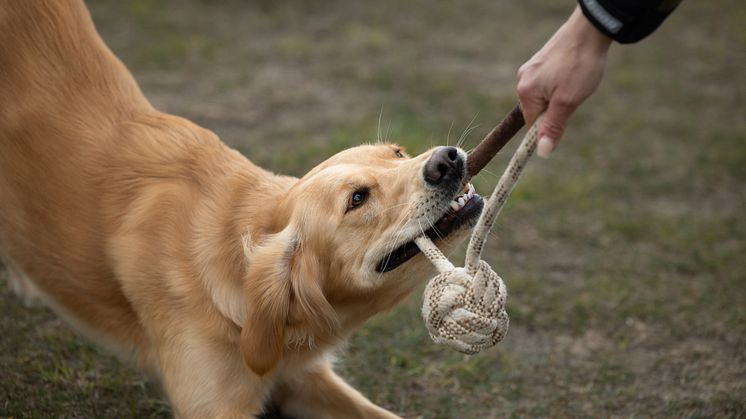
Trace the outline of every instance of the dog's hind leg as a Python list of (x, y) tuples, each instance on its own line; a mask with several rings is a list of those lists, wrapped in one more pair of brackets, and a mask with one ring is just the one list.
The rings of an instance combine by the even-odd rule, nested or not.
[(22, 301), (26, 307), (43, 306), (41, 295), (37, 287), (25, 272), (8, 256), (0, 253), (0, 259), (6, 267), (8, 280), (10, 288)]

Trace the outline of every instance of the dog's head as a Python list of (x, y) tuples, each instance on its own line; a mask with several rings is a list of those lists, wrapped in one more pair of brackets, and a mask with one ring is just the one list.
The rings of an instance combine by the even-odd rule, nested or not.
[(437, 147), (411, 159), (397, 145), (362, 145), (341, 152), (314, 168), (294, 185), (274, 209), (275, 233), (256, 249), (250, 262), (247, 286), (249, 311), (242, 335), (242, 349), (249, 368), (260, 374), (267, 372), (278, 362), (287, 341), (293, 338), (293, 333), (307, 334), (319, 343), (345, 333), (349, 326), (358, 324), (375, 313), (387, 309), (413, 289), (432, 269), (412, 240), (425, 233), (446, 252), (456, 247), (475, 223), (483, 207), (483, 201), (470, 184), (465, 186), (466, 156), (459, 148)]

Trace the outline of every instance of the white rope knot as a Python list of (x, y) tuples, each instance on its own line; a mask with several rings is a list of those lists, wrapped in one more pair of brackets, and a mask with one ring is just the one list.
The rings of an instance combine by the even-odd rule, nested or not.
[(502, 279), (487, 263), (480, 259), (486, 238), (523, 169), (536, 147), (537, 128), (540, 122), (540, 117), (527, 133), (508, 165), (478, 221), (467, 250), (465, 268), (455, 267), (442, 253), (429, 238), (424, 235), (415, 239), (415, 243), (440, 273), (429, 282), (425, 290), (422, 311), (422, 315), (432, 340), (466, 354), (475, 354), (500, 342), (506, 334), (509, 326), (509, 320), (505, 307), (507, 296), (507, 289)]
[(440, 274), (431, 280), (425, 290), (425, 302), (422, 309), (422, 314), (431, 337), (437, 343), (446, 345), (463, 353), (474, 354), (501, 341), (507, 332), (509, 321), (505, 308), (507, 290), (502, 280), (485, 261), (480, 261), (477, 272), (473, 277), (463, 268), (457, 268)]

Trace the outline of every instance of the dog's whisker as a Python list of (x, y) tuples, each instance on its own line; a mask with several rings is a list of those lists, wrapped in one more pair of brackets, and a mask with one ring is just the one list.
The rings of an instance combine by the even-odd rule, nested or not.
[(478, 115), (478, 113), (476, 113), (470, 122), (469, 122), (459, 138), (457, 142), (457, 146), (460, 146), (463, 140), (464, 140), (470, 131), (478, 127), (478, 125), (472, 126)]
[(464, 131), (464, 132), (456, 145), (460, 147), (463, 143), (469, 134), (477, 128), (480, 126), (478, 125), (476, 125), (472, 127)]
[(463, 133), (457, 144), (457, 147), (461, 147), (470, 133), (479, 127), (479, 125), (477, 125), (475, 126), (470, 128)]
[[(401, 233), (399, 230), (399, 228), (407, 218), (403, 218), (397, 225), (396, 230), (397, 232), (391, 242), (391, 246), (388, 249), (386, 253), (386, 257), (384, 266), (389, 264), (392, 253), (395, 248), (396, 243), (398, 243), (400, 239)], [(378, 274), (376, 282), (380, 281), (383, 274), (383, 270)]]
[[(397, 223), (395, 227), (396, 234), (395, 236), (395, 240), (392, 241), (391, 246), (389, 253), (390, 254), (394, 249), (400, 238), (403, 233), (401, 230), (401, 228), (407, 221), (409, 217), (408, 217), (406, 213), (405, 216), (400, 219)], [(410, 205), (412, 204), (414, 200), (412, 198), (410, 201), (406, 202), (406, 205)]]
[(423, 236), (425, 235), (425, 231), (422, 226), (420, 221), (419, 219), (417, 220), (419, 228)]
[(488, 170), (484, 168), (480, 171), (482, 172), (497, 178), (499, 178), (499, 175), (495, 174), (495, 173)]
[[(396, 245), (399, 241), (400, 237), (402, 233), (400, 227), (406, 222), (407, 218), (406, 216), (400, 219), (397, 223), (394, 228), (395, 234), (393, 238), (390, 242), (390, 245), (386, 253), (387, 257), (385, 264), (387, 264), (390, 260), (391, 255)], [(408, 205), (411, 202), (407, 202)]]
[[(395, 184), (398, 184), (399, 182), (401, 171), (402, 166), (397, 166), (396, 169), (396, 177)], [(411, 201), (407, 202), (409, 203), (413, 202)]]
[(446, 140), (446, 145), (448, 146), (449, 144), (451, 131), (455, 122), (456, 121), (452, 120), (447, 133)]
[(427, 220), (433, 230), (440, 240), (443, 240), (444, 238), (440, 233), (438, 229), (435, 227), (434, 222), (428, 218), (425, 220)]
[(379, 211), (379, 215), (383, 214), (384, 213), (389, 210), (403, 206), (409, 205), (410, 204), (409, 202), (405, 202), (405, 203), (396, 204)]
[(381, 122), (382, 118), (383, 110), (384, 105), (382, 103), (381, 108), (379, 114), (378, 122), (377, 127), (377, 139), (378, 143), (382, 143), (381, 130)]
[(469, 135), (473, 131), (478, 128), (479, 128), (479, 125), (475, 125), (467, 130), (462, 134), (462, 138), (459, 139), (459, 147), (461, 146)]
[[(402, 234), (401, 226), (405, 224), (409, 218), (407, 213), (397, 222), (394, 228), (395, 234), (386, 253), (387, 256), (384, 265), (388, 264), (394, 250), (400, 242)], [(407, 205), (411, 205), (414, 201), (414, 197), (405, 203)], [(380, 278), (382, 273), (379, 273), (379, 280)]]

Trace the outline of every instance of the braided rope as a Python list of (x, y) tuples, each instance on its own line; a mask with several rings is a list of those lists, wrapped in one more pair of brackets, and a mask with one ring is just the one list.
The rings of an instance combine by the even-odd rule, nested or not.
[(505, 306), (508, 292), (503, 281), (481, 257), (486, 239), (525, 166), (536, 149), (540, 117), (527, 132), (490, 197), (477, 223), (467, 249), (465, 267), (455, 267), (427, 236), (418, 237), (414, 242), (440, 273), (429, 281), (425, 289), (422, 314), (431, 337), (436, 343), (444, 344), (462, 353), (474, 354), (501, 341), (507, 332), (509, 321)]

